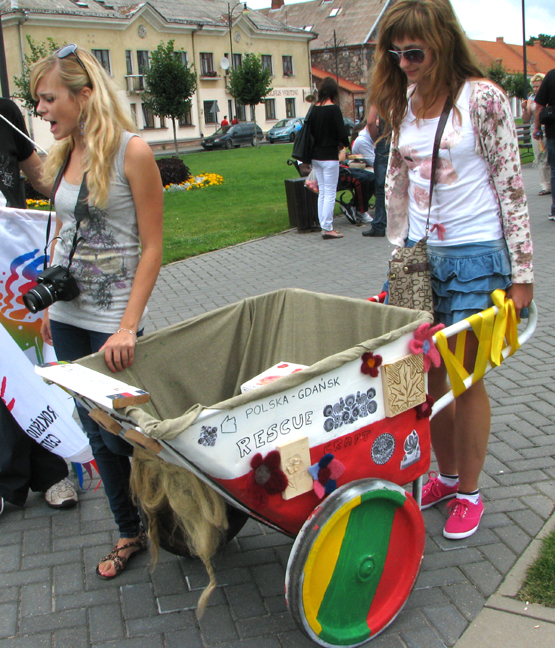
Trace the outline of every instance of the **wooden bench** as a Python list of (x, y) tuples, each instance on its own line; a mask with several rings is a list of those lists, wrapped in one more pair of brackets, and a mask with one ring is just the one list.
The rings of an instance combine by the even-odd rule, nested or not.
[(532, 128), (533, 124), (529, 123), (517, 124), (516, 127), (519, 145), (521, 148), (525, 148), (528, 152), (532, 150)]

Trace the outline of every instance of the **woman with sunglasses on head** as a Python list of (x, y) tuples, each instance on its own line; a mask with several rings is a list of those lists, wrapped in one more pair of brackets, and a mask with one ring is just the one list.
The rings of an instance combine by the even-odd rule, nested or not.
[[(386, 187), (388, 211), (387, 236), (397, 246), (411, 246), (425, 236), (427, 227), (432, 156), (436, 131), (448, 97), (452, 101), (440, 144), (429, 224), (428, 252), (432, 277), (436, 321), (449, 325), (492, 306), (490, 295), (497, 288), (504, 289), (515, 304), (517, 315), (530, 304), (533, 294), (532, 245), (526, 198), (524, 193), (516, 131), (507, 98), (501, 89), (482, 77), (479, 69), (470, 56), (468, 41), (448, 0), (400, 0), (382, 17), (371, 84), (370, 102), (387, 121), (392, 140)], [(443, 534), (449, 539), (470, 537), (478, 528), (484, 508), (477, 485), (487, 451), (491, 414), (485, 385), (481, 379), (431, 420), (432, 443), (439, 466), (439, 476), (432, 473), (422, 492), (422, 509), (453, 497)], [(429, 371), (429, 391), (434, 401), (448, 391), (445, 365)], [(465, 367), (472, 372), (477, 348), (476, 337), (469, 331), (466, 342)], [(451, 351), (456, 338), (449, 339)]]
[[(111, 371), (116, 372), (132, 365), (137, 335), (141, 334), (148, 301), (161, 266), (163, 195), (160, 174), (149, 146), (135, 134), (135, 126), (119, 104), (115, 87), (94, 55), (73, 45), (69, 45), (33, 65), (30, 82), (33, 96), (38, 102), (37, 112), (50, 126), (55, 142), (44, 166), (45, 179), (55, 182), (56, 237), (51, 265), (69, 266), (79, 288), (79, 295), (71, 301), (55, 301), (45, 313), (41, 332), (45, 341), (54, 345), (59, 360), (71, 361), (101, 350)], [(80, 418), (89, 440), (120, 535), (117, 545), (98, 565), (96, 572), (101, 579), (111, 579), (121, 573), (131, 555), (146, 548), (147, 538), (141, 527), (138, 512), (130, 497), (129, 488), (131, 445), (101, 428), (78, 406)]]

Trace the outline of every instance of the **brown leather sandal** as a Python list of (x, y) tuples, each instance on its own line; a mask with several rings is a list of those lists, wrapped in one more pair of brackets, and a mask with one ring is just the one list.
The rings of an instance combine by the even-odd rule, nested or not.
[[(133, 541), (118, 547), (116, 546), (107, 556), (100, 560), (96, 568), (96, 575), (103, 580), (110, 580), (117, 577), (126, 567), (129, 560), (146, 549), (148, 545), (148, 537), (145, 531), (142, 529), (137, 538)], [(99, 566), (102, 563), (107, 561), (113, 561), (116, 572), (113, 576), (106, 576), (100, 573)], [(119, 551), (126, 549), (135, 547), (139, 550), (134, 552), (127, 558), (119, 555)]]

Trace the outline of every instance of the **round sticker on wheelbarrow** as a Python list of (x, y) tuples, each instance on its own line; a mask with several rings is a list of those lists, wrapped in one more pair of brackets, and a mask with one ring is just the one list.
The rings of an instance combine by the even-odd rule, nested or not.
[(417, 578), (424, 550), (425, 534), (423, 518), (416, 502), (400, 487), (387, 481), (367, 479), (345, 485), (329, 496), (307, 521), (297, 537), (290, 555), (286, 577), (286, 597), (291, 615), (301, 630), (311, 639), (322, 646), (356, 647), (375, 637), (389, 625), (401, 610)]
[(395, 440), (394, 436), (388, 433), (385, 433), (378, 436), (374, 442), (371, 449), (372, 460), (378, 465), (383, 465), (389, 461), (394, 454), (395, 446)]

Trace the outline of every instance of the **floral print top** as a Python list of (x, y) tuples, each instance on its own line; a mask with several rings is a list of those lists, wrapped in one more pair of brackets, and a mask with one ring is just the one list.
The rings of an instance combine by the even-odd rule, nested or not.
[[(517, 135), (508, 100), (503, 92), (488, 80), (474, 80), (470, 82), (470, 112), (475, 134), (475, 150), (486, 162), (493, 191), (499, 203), (502, 228), (507, 244), (512, 266), (512, 278), (514, 283), (533, 283), (533, 266), (532, 262), (533, 246), (531, 236), (528, 210), (522, 177)], [(387, 234), (390, 242), (403, 247), (409, 231), (409, 216), (408, 209), (410, 184), (407, 164), (397, 146), (392, 143), (385, 188), (388, 217)]]

